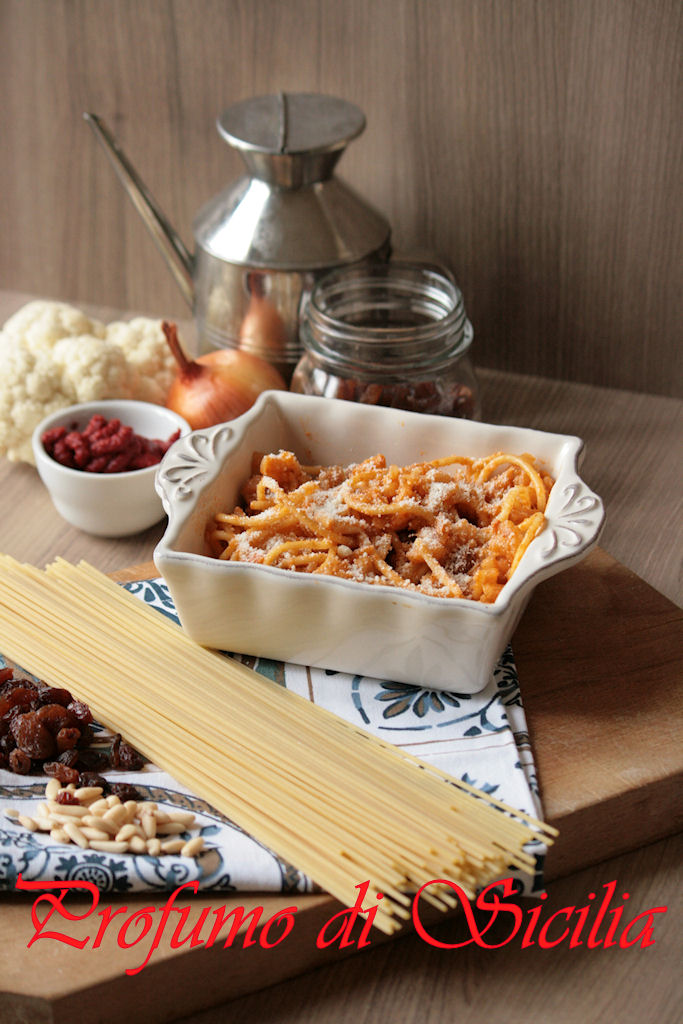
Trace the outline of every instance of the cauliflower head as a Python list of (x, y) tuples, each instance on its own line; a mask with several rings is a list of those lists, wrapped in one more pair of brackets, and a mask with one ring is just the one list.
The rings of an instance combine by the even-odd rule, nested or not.
[(163, 404), (175, 374), (175, 364), (161, 327), (161, 321), (140, 317), (107, 325), (64, 303), (34, 299), (8, 319), (0, 332), (0, 456), (5, 455), (9, 460), (33, 463), (31, 436), (38, 423), (52, 412), (76, 403), (112, 398), (129, 398)]

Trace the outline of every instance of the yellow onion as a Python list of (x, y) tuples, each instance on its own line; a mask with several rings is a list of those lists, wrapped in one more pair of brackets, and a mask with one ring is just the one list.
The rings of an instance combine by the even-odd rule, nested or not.
[(240, 346), (248, 351), (268, 353), (277, 361), (284, 359), (288, 344), (288, 339), (286, 327), (274, 304), (264, 295), (262, 281), (255, 275), (247, 275), (251, 291), (249, 304), (240, 329)]
[(286, 386), (281, 374), (270, 364), (261, 358), (238, 349), (219, 349), (193, 360), (187, 358), (180, 345), (175, 324), (163, 322), (162, 326), (168, 343), (178, 365), (178, 371), (167, 395), (165, 405), (185, 419), (193, 430), (200, 429), (230, 420), (247, 411), (262, 392), (268, 389), (284, 390)]

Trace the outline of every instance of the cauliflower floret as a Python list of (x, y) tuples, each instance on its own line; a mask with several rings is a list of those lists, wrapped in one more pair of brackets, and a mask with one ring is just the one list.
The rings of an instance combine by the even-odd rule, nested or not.
[(115, 344), (122, 350), (130, 367), (135, 371), (137, 378), (134, 384), (135, 398), (163, 405), (177, 371), (177, 365), (165, 338), (162, 328), (162, 321), (143, 317), (138, 317), (126, 322), (120, 321), (110, 323), (106, 330), (106, 340)]
[(63, 339), (55, 343), (52, 349), (52, 361), (61, 372), (62, 391), (74, 390), (77, 402), (84, 402), (108, 399), (137, 397), (132, 392), (137, 377), (129, 366), (122, 350), (104, 340), (87, 334)]
[(87, 334), (103, 338), (106, 330), (105, 325), (97, 320), (91, 319), (74, 307), (64, 303), (41, 300), (34, 300), (25, 305), (6, 321), (2, 332), (22, 339), (24, 344), (32, 351), (48, 349), (57, 341), (63, 338)]
[(43, 353), (33, 353), (16, 338), (4, 332), (0, 332), (0, 448), (11, 461), (33, 462), (31, 438), (34, 429), (45, 416), (76, 401), (75, 392), (70, 382), (62, 380), (59, 368)]

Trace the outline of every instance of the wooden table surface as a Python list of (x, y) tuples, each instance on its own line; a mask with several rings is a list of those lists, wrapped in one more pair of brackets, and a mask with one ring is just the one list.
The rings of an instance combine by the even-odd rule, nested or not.
[[(646, 949), (521, 948), (512, 945), (493, 951), (469, 947), (441, 951), (411, 935), (250, 995), (184, 1020), (199, 1024), (248, 1020), (268, 1024), (339, 1024), (378, 1021), (433, 1024), (450, 1021), (532, 1022), (649, 1021), (665, 1024), (678, 1018), (680, 937), (681, 841), (678, 835), (553, 882), (552, 895), (554, 906), (580, 905), (607, 882), (618, 878), (619, 892), (628, 892), (633, 913), (667, 905), (668, 911), (655, 917), (653, 945)], [(680, 469), (683, 406), (675, 400), (487, 371), (481, 375), (485, 419), (580, 435), (587, 444), (582, 476), (605, 501), (608, 518), (600, 546), (670, 599), (681, 604), (681, 558), (680, 527), (683, 498)], [(55, 512), (33, 468), (0, 460), (0, 550), (40, 566), (58, 554), (72, 561), (83, 558), (107, 573), (148, 560), (163, 530), (163, 524), (131, 539), (109, 540), (90, 537), (68, 526)], [(23, 302), (27, 296), (0, 292), (0, 323)], [(452, 941), (461, 924), (450, 920), (439, 927), (443, 941)]]

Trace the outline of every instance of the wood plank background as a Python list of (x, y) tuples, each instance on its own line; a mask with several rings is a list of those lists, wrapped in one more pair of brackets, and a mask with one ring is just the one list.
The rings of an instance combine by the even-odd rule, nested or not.
[(213, 126), (218, 112), (240, 98), (279, 90), (328, 92), (356, 101), (367, 113), (368, 129), (342, 159), (339, 174), (389, 216), (398, 249), (428, 248), (450, 263), (459, 279), (475, 329), (475, 361), (482, 366), (668, 395), (681, 392), (680, 327), (681, 5), (675, 0), (116, 0), (0, 0), (0, 288), (160, 315), (187, 316), (187, 308), (80, 114), (87, 109), (102, 114), (188, 243), (193, 214), (203, 202), (241, 173), (241, 160), (219, 138)]

